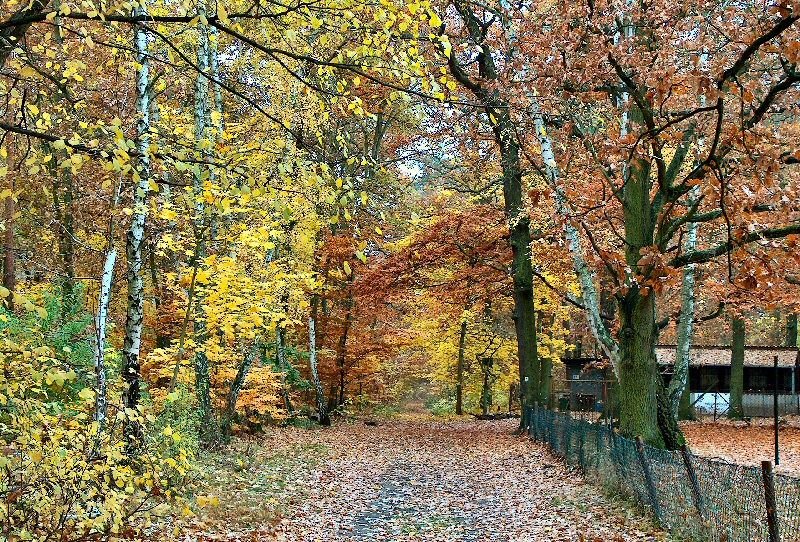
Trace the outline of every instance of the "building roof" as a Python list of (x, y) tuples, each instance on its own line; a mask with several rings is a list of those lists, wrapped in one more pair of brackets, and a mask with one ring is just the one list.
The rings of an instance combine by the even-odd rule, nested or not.
[[(778, 367), (794, 367), (798, 359), (798, 349), (790, 347), (766, 347), (746, 346), (744, 365), (748, 367), (773, 367), (774, 357), (778, 355)], [(731, 362), (731, 348), (727, 346), (697, 346), (690, 349), (690, 366), (729, 366)], [(659, 365), (673, 365), (675, 361), (676, 347), (672, 345), (656, 346), (656, 357)]]

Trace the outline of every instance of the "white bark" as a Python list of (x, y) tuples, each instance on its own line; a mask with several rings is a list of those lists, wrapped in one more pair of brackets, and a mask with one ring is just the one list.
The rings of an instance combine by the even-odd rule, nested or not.
[[(673, 377), (668, 388), (668, 398), (673, 415), (677, 418), (681, 396), (688, 382), (688, 378), (690, 362), (690, 351), (692, 342), (696, 300), (695, 291), (695, 264), (689, 264), (684, 268), (681, 292), (681, 311), (678, 324), (677, 337), (677, 345)], [(696, 248), (697, 240), (697, 223), (690, 222), (687, 233), (685, 244), (685, 251), (690, 252)], [(699, 196), (699, 191), (697, 186), (692, 189), (692, 195), (689, 205)]]
[(223, 116), (224, 110), (224, 105), (221, 86), (219, 82), (220, 76), (219, 56), (218, 52), (219, 48), (219, 33), (217, 27), (209, 27), (210, 36), (209, 63), (210, 72), (214, 80), (214, 100), (215, 110), (219, 115), (219, 119), (216, 127), (220, 135), (224, 129), (224, 120)]
[[(683, 270), (681, 293), (681, 311), (678, 323), (675, 363), (673, 370), (673, 376), (668, 389), (668, 398), (673, 415), (677, 418), (679, 410), (681, 397), (685, 388), (689, 383), (690, 354), (693, 336), (696, 299), (695, 287), (696, 277), (696, 264), (692, 263), (686, 266)], [(695, 250), (697, 243), (698, 224), (694, 222), (689, 222), (684, 248), (687, 253)], [(700, 186), (694, 186), (691, 191), (687, 203), (687, 208), (690, 209), (700, 196)], [(704, 50), (700, 57), (700, 67), (701, 71), (707, 71), (708, 53)], [(704, 149), (705, 145), (705, 138), (701, 135), (698, 139), (698, 160)], [(706, 97), (700, 94), (699, 101), (701, 107), (706, 107)]]
[[(123, 349), (124, 364), (123, 375), (126, 385), (124, 396), (124, 407), (135, 409), (139, 399), (139, 358), (144, 311), (144, 289), (142, 271), (143, 266), (142, 249), (147, 211), (147, 202), (151, 172), (150, 154), (150, 111), (148, 37), (143, 27), (136, 25), (135, 30), (136, 59), (138, 66), (136, 86), (137, 91), (136, 108), (138, 116), (137, 135), (138, 166), (133, 176), (137, 181), (133, 196), (133, 211), (126, 241), (128, 296), (128, 302)], [(144, 1), (133, 12), (138, 16), (146, 16), (147, 12)]]
[(106, 333), (113, 275), (117, 257), (117, 251), (113, 246), (109, 246), (106, 256), (101, 279), (97, 313), (95, 319), (95, 342), (94, 363), (96, 378), (96, 392), (94, 418), (98, 425), (101, 432), (105, 424), (107, 409), (107, 377), (105, 365), (105, 359)]
[(585, 312), (593, 335), (612, 364), (615, 373), (617, 375), (620, 357), (618, 345), (605, 326), (601, 317), (599, 297), (594, 281), (593, 274), (585, 260), (580, 233), (571, 221), (571, 215), (563, 187), (559, 183), (559, 173), (552, 142), (547, 132), (543, 116), (537, 99), (534, 95), (531, 99), (531, 114), (545, 167), (547, 180), (553, 190), (557, 213), (565, 222), (565, 232), (573, 262), (573, 267), (581, 287), (581, 301), (585, 308)]

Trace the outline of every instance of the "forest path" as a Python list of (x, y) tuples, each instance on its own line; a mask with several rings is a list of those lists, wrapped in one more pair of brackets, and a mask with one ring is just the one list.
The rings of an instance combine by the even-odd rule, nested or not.
[[(273, 431), (258, 443), (271, 455), (253, 461), (243, 479), (259, 488), (256, 496), (244, 486), (242, 495), (220, 495), (221, 508), (232, 507), (225, 516), (236, 518), (237, 528), (228, 522), (225, 535), (206, 538), (231, 540), (342, 541), (465, 541), (605, 541), (658, 540), (660, 535), (652, 535), (647, 520), (604, 499), (596, 488), (586, 484), (578, 473), (570, 472), (542, 446), (512, 434), (517, 421), (434, 421), (420, 417), (368, 426), (361, 422), (320, 430), (282, 429)], [(262, 524), (248, 531), (242, 524), (248, 522), (246, 508), (259, 505), (274, 508), (275, 515), (269, 526)], [(251, 524), (259, 520), (257, 515), (248, 519)], [(290, 462), (275, 462), (275, 458), (285, 458)]]

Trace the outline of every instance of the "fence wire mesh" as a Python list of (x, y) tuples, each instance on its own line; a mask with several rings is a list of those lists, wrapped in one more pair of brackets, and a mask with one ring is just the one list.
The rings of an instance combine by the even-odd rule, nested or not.
[[(696, 456), (687, 452), (663, 450), (644, 445), (637, 449), (637, 442), (620, 436), (605, 423), (572, 418), (568, 412), (559, 412), (533, 407), (527, 412), (528, 430), (531, 437), (546, 444), (570, 465), (580, 468), (589, 480), (614, 490), (648, 509), (663, 528), (686, 540), (725, 542), (769, 541), (763, 476), (760, 468), (734, 464)], [(779, 534), (780, 541), (800, 541), (800, 479), (781, 475), (774, 475)]]

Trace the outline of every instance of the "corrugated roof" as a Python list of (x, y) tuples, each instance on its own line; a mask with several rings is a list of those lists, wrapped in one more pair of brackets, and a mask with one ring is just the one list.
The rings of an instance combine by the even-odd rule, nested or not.
[[(760, 347), (747, 346), (745, 350), (745, 357), (744, 364), (748, 367), (773, 367), (774, 357), (778, 356), (778, 367), (794, 367), (798, 356), (798, 348)], [(727, 346), (697, 346), (690, 349), (691, 366), (729, 366), (731, 361), (731, 348)], [(656, 346), (656, 357), (659, 364), (666, 365), (674, 365), (676, 350), (675, 345)]]

